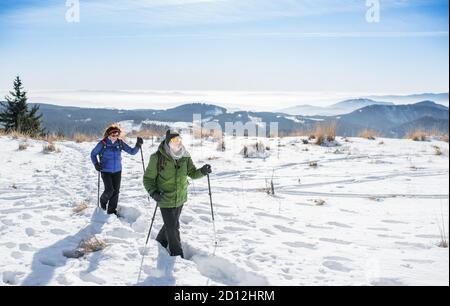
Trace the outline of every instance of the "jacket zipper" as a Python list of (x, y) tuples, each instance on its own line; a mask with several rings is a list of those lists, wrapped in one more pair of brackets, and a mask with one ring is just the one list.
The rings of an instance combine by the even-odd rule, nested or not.
[(178, 198), (178, 162), (176, 159), (175, 163), (176, 173), (175, 177), (176, 183), (176, 194), (174, 206), (176, 207)]

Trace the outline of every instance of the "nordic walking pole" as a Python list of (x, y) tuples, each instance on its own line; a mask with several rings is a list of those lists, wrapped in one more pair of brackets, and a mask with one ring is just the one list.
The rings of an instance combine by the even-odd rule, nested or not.
[(145, 174), (145, 167), (143, 154), (142, 147), (140, 147), (141, 157), (143, 169), (143, 170)]
[[(142, 268), (145, 256), (145, 252), (150, 236), (151, 232), (154, 222), (157, 210), (158, 204), (157, 202), (155, 208), (153, 215), (149, 231), (147, 236), (145, 245), (143, 251), (140, 267), (138, 276), (137, 283), (139, 282), (142, 270)], [(140, 148), (141, 154), (142, 163), (144, 172), (145, 175), (145, 166), (144, 161), (142, 148)], [(148, 194), (147, 197), (149, 202), (150, 202), (150, 198)]]
[(100, 207), (100, 172), (98, 172), (98, 194), (97, 201), (98, 199), (97, 203), (97, 207)]
[(210, 201), (211, 209), (212, 219), (214, 235), (215, 245), (216, 247), (218, 243), (217, 240), (215, 224), (214, 212), (213, 208), (212, 197), (211, 189), (210, 178), (209, 174), (207, 174), (208, 186)]
[(153, 225), (155, 218), (157, 210), (158, 205), (156, 205), (153, 215), (152, 220), (149, 231), (147, 236), (145, 245), (143, 251), (140, 267), (138, 277), (137, 282), (139, 282), (142, 270), (142, 268), (145, 256), (145, 252), (150, 236)]

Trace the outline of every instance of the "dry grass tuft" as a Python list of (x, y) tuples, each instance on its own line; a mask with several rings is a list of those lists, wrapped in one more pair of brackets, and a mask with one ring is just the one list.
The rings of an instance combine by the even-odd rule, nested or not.
[(364, 138), (370, 140), (375, 140), (378, 136), (379, 138), (379, 133), (376, 131), (368, 129), (364, 129), (364, 130), (360, 132), (358, 136), (362, 138)]
[(23, 143), (22, 141), (19, 145), (18, 149), (19, 151), (23, 151), (27, 149), (29, 145), (25, 140)]
[(333, 123), (317, 123), (316, 126), (315, 130), (313, 133), (314, 139), (317, 141), (315, 143), (318, 145), (322, 145), (326, 142), (332, 142), (336, 139), (336, 134), (337, 126), (335, 122), (331, 122)]
[(309, 164), (310, 167), (315, 167), (313, 168), (318, 167), (318, 163), (315, 161), (310, 161)]
[(415, 131), (414, 131), (407, 133), (405, 137), (406, 139), (410, 139), (414, 141), (426, 141), (427, 139), (428, 133), (422, 130), (417, 130)]
[(226, 150), (226, 147), (225, 142), (222, 138), (222, 140), (220, 140), (217, 146), (217, 150), (223, 152), (227, 151)]
[(106, 248), (107, 245), (105, 240), (99, 239), (94, 235), (92, 237), (82, 240), (77, 248), (85, 254), (100, 251)]
[(449, 243), (447, 234), (446, 234), (447, 232), (445, 224), (445, 220), (443, 211), (441, 209), (441, 220), (438, 220), (437, 225), (438, 223), (439, 232), (440, 236), (440, 240), (438, 244), (438, 247), (444, 248), (448, 248), (449, 247)]
[(90, 142), (96, 140), (96, 138), (92, 136), (86, 135), (87, 134), (76, 133), (73, 137), (73, 141), (75, 141), (77, 143)]
[(51, 153), (55, 152), (59, 152), (59, 148), (58, 150), (53, 142), (48, 142), (48, 143), (43, 145), (43, 152), (48, 154)]
[(318, 206), (323, 206), (326, 202), (325, 200), (321, 199), (318, 199), (314, 200), (315, 205)]
[(443, 154), (441, 148), (438, 146), (434, 145), (433, 147), (434, 151), (434, 155), (441, 156)]
[(75, 213), (79, 213), (83, 211), (88, 208), (88, 204), (87, 203), (83, 201), (83, 202), (78, 203), (73, 209), (74, 214)]
[(159, 130), (144, 129), (139, 131), (134, 131), (134, 130), (126, 136), (133, 137), (140, 137), (144, 139), (153, 139), (153, 137), (159, 138), (165, 136), (165, 132), (163, 129)]
[(194, 128), (193, 130), (193, 134), (195, 138), (212, 138), (215, 140), (222, 140), (224, 135), (223, 134), (222, 130), (214, 130), (216, 129), (207, 130), (198, 128)]

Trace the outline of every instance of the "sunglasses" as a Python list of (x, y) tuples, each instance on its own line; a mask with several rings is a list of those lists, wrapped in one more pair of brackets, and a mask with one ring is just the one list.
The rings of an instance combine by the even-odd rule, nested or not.
[(112, 136), (116, 136), (120, 135), (120, 132), (119, 131), (116, 131), (112, 132), (108, 135)]
[(178, 136), (173, 138), (169, 141), (172, 143), (181, 143), (182, 139), (180, 136)]

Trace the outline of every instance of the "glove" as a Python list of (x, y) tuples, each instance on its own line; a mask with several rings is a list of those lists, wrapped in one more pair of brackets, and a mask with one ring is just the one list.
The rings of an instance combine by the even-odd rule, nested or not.
[(203, 166), (200, 170), (203, 175), (206, 175), (212, 173), (211, 166), (212, 165), (207, 164)]
[(143, 143), (143, 139), (141, 137), (137, 137), (136, 147), (140, 147), (139, 148), (141, 147)]
[(98, 171), (101, 171), (102, 169), (102, 164), (97, 162), (95, 165), (95, 169)]
[(163, 198), (164, 196), (164, 192), (160, 191), (155, 191), (151, 196), (156, 202), (160, 202)]

